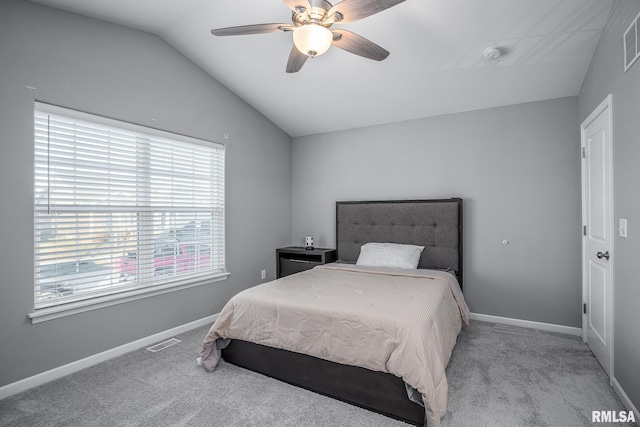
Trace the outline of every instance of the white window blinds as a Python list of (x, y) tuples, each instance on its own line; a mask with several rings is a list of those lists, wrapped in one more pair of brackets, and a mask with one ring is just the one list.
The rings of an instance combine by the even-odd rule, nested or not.
[(35, 104), (35, 309), (148, 287), (206, 279), (225, 272), (224, 219), (224, 145), (194, 139), (40, 103)]

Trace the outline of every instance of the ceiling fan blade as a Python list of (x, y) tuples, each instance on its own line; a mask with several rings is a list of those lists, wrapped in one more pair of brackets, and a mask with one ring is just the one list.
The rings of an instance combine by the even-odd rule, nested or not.
[(405, 1), (406, 0), (345, 0), (331, 7), (328, 13), (328, 17), (338, 13), (343, 18), (339, 19), (335, 19), (335, 22), (344, 23), (348, 23), (367, 17), (385, 10)]
[(287, 64), (286, 71), (288, 73), (294, 73), (299, 71), (307, 60), (308, 56), (300, 52), (294, 44), (290, 53)]
[(301, 13), (305, 11), (310, 11), (312, 7), (309, 1), (310, 0), (284, 0), (284, 3), (294, 12), (299, 12)]
[(268, 33), (272, 32), (293, 31), (293, 27), (291, 24), (275, 23), (271, 23), (269, 24), (260, 24), (240, 26), (230, 27), (211, 30), (211, 33), (216, 36), (223, 36), (244, 35)]
[(367, 58), (379, 61), (384, 60), (389, 55), (388, 51), (367, 39), (359, 35), (346, 30), (333, 30), (332, 33), (334, 37), (332, 44), (337, 47), (354, 54)]

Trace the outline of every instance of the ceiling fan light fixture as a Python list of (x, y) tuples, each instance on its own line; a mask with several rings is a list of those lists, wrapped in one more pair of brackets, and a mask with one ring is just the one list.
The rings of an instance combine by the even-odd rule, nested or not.
[(293, 33), (293, 40), (296, 47), (300, 52), (311, 57), (321, 55), (329, 49), (333, 40), (333, 35), (329, 29), (319, 24), (310, 23), (302, 26), (296, 27)]

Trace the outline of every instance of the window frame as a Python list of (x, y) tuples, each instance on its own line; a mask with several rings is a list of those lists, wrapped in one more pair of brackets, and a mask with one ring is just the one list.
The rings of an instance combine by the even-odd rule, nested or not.
[[(221, 266), (213, 271), (200, 274), (195, 274), (190, 277), (177, 277), (169, 281), (161, 279), (158, 283), (146, 284), (140, 287), (132, 286), (103, 295), (94, 297), (63, 302), (57, 305), (36, 308), (36, 289), (37, 283), (34, 275), (33, 290), (33, 311), (27, 315), (33, 323), (37, 323), (83, 312), (167, 293), (204, 285), (227, 279), (230, 274), (226, 269), (226, 230), (225, 163), (225, 144), (221, 143), (203, 140), (144, 126), (65, 108), (36, 101), (34, 105), (34, 125), (37, 113), (58, 115), (72, 118), (78, 120), (129, 131), (152, 137), (157, 137), (182, 143), (195, 144), (222, 150), (222, 198), (222, 235), (217, 237), (222, 246)], [(37, 236), (34, 228), (34, 255), (33, 261), (34, 271), (37, 264), (36, 253)], [(34, 189), (34, 211), (33, 215), (34, 227), (37, 223), (37, 217), (36, 194)], [(143, 205), (135, 210), (140, 214), (146, 209)], [(39, 163), (34, 154), (34, 168)], [(34, 148), (36, 145), (36, 137), (34, 133)]]

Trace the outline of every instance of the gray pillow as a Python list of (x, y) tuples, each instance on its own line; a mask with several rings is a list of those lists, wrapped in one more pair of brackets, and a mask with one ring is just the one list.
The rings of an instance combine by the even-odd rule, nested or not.
[(409, 269), (416, 269), (424, 246), (389, 243), (367, 243), (361, 247), (359, 257), (355, 265), (383, 267), (393, 267)]

